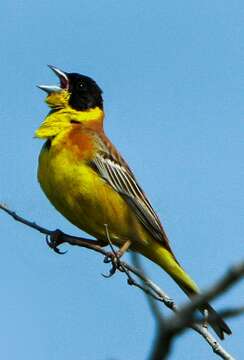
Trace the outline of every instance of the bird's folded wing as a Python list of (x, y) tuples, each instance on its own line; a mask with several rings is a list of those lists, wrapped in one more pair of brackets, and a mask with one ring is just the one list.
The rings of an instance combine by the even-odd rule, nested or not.
[(146, 197), (143, 191), (138, 184), (132, 172), (124, 160), (116, 152), (114, 155), (110, 152), (101, 151), (97, 153), (95, 158), (92, 161), (92, 165), (104, 180), (108, 182), (110, 186), (122, 196), (134, 212), (139, 220), (150, 233), (154, 239), (162, 243), (170, 250), (167, 237), (163, 229), (159, 219)]

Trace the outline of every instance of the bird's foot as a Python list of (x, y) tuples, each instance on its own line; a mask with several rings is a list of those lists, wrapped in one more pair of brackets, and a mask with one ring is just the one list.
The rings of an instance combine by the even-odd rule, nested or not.
[(51, 234), (46, 236), (46, 241), (48, 246), (57, 253), (61, 255), (65, 254), (68, 251), (61, 251), (59, 248), (60, 245), (64, 243), (63, 236), (63, 235), (62, 231), (58, 230), (54, 230)]
[(119, 249), (118, 251), (111, 252), (107, 252), (107, 254), (104, 258), (104, 263), (111, 263), (115, 262), (119, 260), (123, 254), (122, 254)]
[(119, 249), (117, 252), (108, 252), (104, 259), (104, 263), (111, 263), (112, 265), (111, 269), (110, 269), (108, 274), (102, 274), (105, 278), (109, 278), (114, 275), (117, 270), (118, 270), (122, 271), (122, 267), (121, 264), (120, 259), (123, 254)]
[(127, 240), (121, 247), (118, 251), (114, 251), (114, 247), (110, 237), (108, 226), (107, 224), (104, 224), (108, 242), (112, 252), (108, 252), (104, 259), (104, 263), (112, 263), (112, 266), (109, 272), (109, 274), (102, 274), (104, 277), (109, 278), (115, 274), (117, 269), (118, 270), (123, 272), (125, 270), (123, 265), (120, 260), (120, 259), (126, 251), (127, 251), (131, 244), (131, 240)]

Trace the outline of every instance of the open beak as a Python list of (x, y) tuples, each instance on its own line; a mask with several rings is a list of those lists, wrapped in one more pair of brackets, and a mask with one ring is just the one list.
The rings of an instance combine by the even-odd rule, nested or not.
[(49, 68), (58, 76), (60, 83), (60, 85), (59, 86), (53, 85), (38, 85), (37, 87), (46, 92), (49, 94), (53, 92), (59, 92), (63, 90), (68, 90), (69, 88), (69, 81), (66, 73), (62, 71), (56, 67), (52, 66), (53, 65), (48, 65)]

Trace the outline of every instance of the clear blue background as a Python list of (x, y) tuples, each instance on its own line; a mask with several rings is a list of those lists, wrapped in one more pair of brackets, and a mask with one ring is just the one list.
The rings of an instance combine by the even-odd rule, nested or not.
[[(178, 258), (202, 288), (211, 284), (222, 275), (230, 265), (240, 260), (243, 255), (243, 202), (244, 198), (243, 181), (243, 129), (244, 98), (243, 87), (243, 37), (244, 1), (145, 1), (140, 0), (108, 1), (58, 1), (2, 0), (0, 7), (0, 79), (1, 83), (0, 200), (24, 216), (52, 229), (59, 228), (75, 235), (82, 234), (57, 213), (42, 193), (36, 179), (37, 158), (42, 144), (40, 140), (33, 139), (33, 133), (49, 110), (43, 102), (44, 94), (34, 86), (41, 83), (55, 84), (57, 80), (45, 64), (51, 63), (67, 71), (78, 72), (94, 77), (104, 90), (107, 132), (131, 165), (162, 220)], [(155, 329), (153, 319), (143, 294), (127, 286), (124, 277), (118, 274), (108, 281), (99, 274), (108, 270), (99, 255), (77, 248), (71, 248), (66, 256), (58, 256), (48, 249), (42, 236), (36, 232), (11, 220), (7, 215), (0, 213), (1, 255), (0, 265), (1, 281), (0, 312), (0, 358), (5, 359), (35, 359), (128, 360), (145, 359), (150, 349)], [(172, 359), (212, 359), (216, 358), (206, 343), (195, 333), (188, 331), (176, 342), (172, 355)], [(173, 282), (155, 265), (145, 261), (146, 268), (152, 278), (180, 304), (187, 299)], [(237, 359), (244, 358), (243, 339), (243, 318), (228, 321), (234, 333), (223, 344)], [(214, 304), (219, 309), (240, 304), (244, 297), (244, 287), (240, 284)]]

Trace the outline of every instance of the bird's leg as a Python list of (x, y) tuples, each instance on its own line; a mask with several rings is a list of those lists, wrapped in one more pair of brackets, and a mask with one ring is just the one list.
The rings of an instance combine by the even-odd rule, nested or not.
[(116, 252), (117, 258), (121, 258), (124, 254), (129, 248), (131, 244), (131, 241), (129, 240), (127, 240), (120, 248), (117, 252), (117, 254)]
[(131, 244), (131, 241), (129, 240), (127, 240), (119, 249), (118, 251), (115, 251), (112, 243), (110, 241), (109, 244), (112, 251), (107, 253), (106, 257), (105, 255), (104, 261), (105, 263), (114, 262), (118, 261), (124, 254), (129, 248)]
[(126, 251), (127, 251), (131, 244), (131, 241), (129, 240), (126, 241), (117, 252), (116, 252), (112, 243), (108, 229), (108, 225), (106, 224), (105, 223), (106, 234), (109, 245), (111, 249), (111, 252), (108, 252), (104, 259), (104, 262), (107, 263), (112, 263), (112, 267), (110, 270), (108, 275), (101, 274), (105, 277), (111, 277), (116, 271), (118, 269), (122, 271), (124, 271), (123, 267), (120, 261), (120, 259)]
[(115, 251), (113, 246), (112, 243), (109, 243), (111, 248), (112, 252), (108, 252), (104, 259), (104, 262), (107, 263), (112, 263), (112, 266), (110, 270), (108, 275), (104, 274), (101, 274), (105, 277), (108, 278), (115, 274), (116, 270), (119, 270), (123, 272), (126, 272), (128, 276), (128, 274), (127, 271), (124, 266), (121, 262), (120, 259), (126, 251), (127, 251), (131, 244), (131, 240), (127, 240), (117, 252)]

